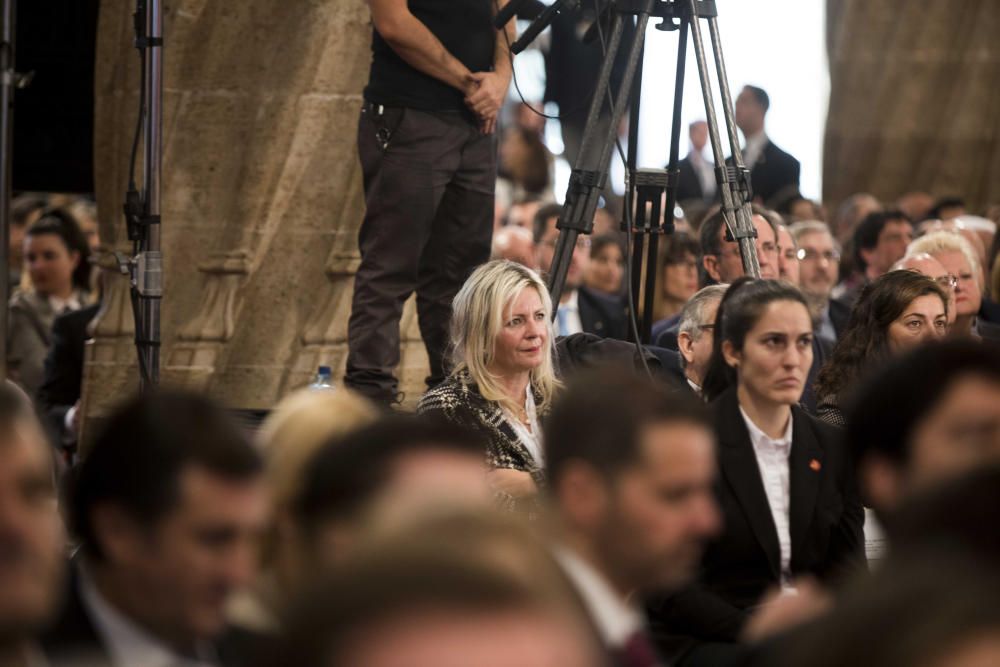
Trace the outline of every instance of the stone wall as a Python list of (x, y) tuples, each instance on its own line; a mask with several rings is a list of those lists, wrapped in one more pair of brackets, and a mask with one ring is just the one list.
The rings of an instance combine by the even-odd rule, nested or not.
[[(234, 3), (205, 0), (173, 0), (166, 5), (162, 230), (165, 268), (161, 363), (163, 383), (202, 389), (235, 408), (268, 408), (286, 393), (307, 383), (321, 362), (343, 370), (353, 273), (357, 265), (356, 233), (364, 208), (355, 145), (357, 116), (370, 58), (370, 19), (364, 0), (246, 0)], [(138, 55), (132, 46), (132, 0), (102, 0), (96, 69), (95, 170), (102, 236), (110, 250), (129, 252), (121, 210), (139, 87)], [(105, 305), (87, 354), (84, 397), (87, 417), (99, 417), (137, 382), (128, 284), (105, 256)], [(411, 303), (404, 319), (403, 389), (415, 400), (426, 362), (416, 330)]]

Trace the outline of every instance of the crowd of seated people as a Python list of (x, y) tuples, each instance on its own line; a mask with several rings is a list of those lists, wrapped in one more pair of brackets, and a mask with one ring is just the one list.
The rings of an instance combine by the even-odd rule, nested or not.
[[(826, 208), (782, 187), (751, 209), (761, 276), (751, 280), (716, 201), (701, 191), (684, 209), (677, 232), (660, 240), (652, 337), (642, 346), (630, 342), (628, 244), (613, 206), (597, 209), (593, 232), (576, 240), (561, 298), (553, 304), (546, 282), (560, 236), (549, 154), (539, 142), (539, 129), (507, 129), (491, 259), (474, 270), (453, 301), (446, 378), (422, 396), (413, 411), (386, 410), (348, 389), (296, 391), (277, 404), (257, 432), (248, 433), (213, 399), (183, 391), (157, 390), (131, 397), (95, 431), (83, 457), (76, 450), (84, 342), (101, 303), (90, 257), (98, 245), (92, 202), (23, 194), (14, 201), (6, 380), (0, 387), (0, 666), (459, 665), (971, 665), (1000, 663), (1000, 551), (992, 513), (1000, 498), (1000, 247), (995, 220), (971, 215), (962, 201), (913, 192), (888, 203), (862, 192)], [(761, 96), (749, 89), (741, 105), (744, 125), (762, 133)]]

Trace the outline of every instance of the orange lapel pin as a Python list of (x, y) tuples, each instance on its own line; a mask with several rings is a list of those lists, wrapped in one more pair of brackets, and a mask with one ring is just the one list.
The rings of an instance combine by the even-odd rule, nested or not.
[(817, 472), (821, 469), (821, 463), (816, 459), (812, 459), (809, 464), (810, 469)]

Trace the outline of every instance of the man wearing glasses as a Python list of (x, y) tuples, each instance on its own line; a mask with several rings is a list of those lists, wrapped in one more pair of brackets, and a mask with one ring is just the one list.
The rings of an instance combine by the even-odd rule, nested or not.
[[(700, 232), (700, 240), (703, 254), (702, 261), (704, 272), (703, 285), (722, 283), (730, 283), (744, 275), (742, 260), (738, 244), (734, 241), (726, 240), (727, 230), (721, 210), (707, 219), (702, 225)], [(762, 279), (778, 279), (779, 252), (774, 228), (763, 215), (756, 214), (751, 218), (758, 234), (755, 242)]]
[(826, 224), (818, 221), (804, 221), (792, 225), (789, 230), (797, 246), (797, 256), (799, 263), (799, 285), (806, 297), (815, 322), (817, 335), (831, 344), (835, 343), (841, 331), (845, 328), (850, 315), (850, 308), (840, 302), (831, 300), (831, 292), (838, 281), (840, 254), (839, 247)]
[[(555, 332), (558, 337), (579, 333), (588, 333), (607, 338), (625, 339), (627, 335), (627, 320), (625, 300), (605, 297), (583, 286), (583, 281), (590, 260), (591, 240), (590, 236), (579, 236), (574, 249), (556, 314)], [(533, 226), (537, 263), (542, 273), (547, 273), (550, 269), (559, 235), (556, 225), (563, 208), (557, 204), (550, 204), (540, 208), (536, 215)]]

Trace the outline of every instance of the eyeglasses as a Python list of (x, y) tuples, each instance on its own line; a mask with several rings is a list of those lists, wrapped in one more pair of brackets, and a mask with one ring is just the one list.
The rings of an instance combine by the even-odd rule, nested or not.
[(821, 253), (812, 249), (800, 248), (796, 254), (800, 261), (815, 261), (822, 257), (824, 259), (831, 263), (839, 262), (840, 258), (840, 253), (835, 250), (826, 250)]
[(945, 274), (947, 275), (940, 276), (934, 279), (939, 285), (947, 289), (956, 289), (959, 283), (959, 278), (951, 274)]

